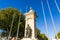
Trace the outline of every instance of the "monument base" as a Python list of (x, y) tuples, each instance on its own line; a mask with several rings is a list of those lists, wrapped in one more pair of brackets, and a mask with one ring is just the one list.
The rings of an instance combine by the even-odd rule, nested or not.
[(22, 39), (20, 40), (38, 40), (38, 39), (26, 38), (24, 38)]

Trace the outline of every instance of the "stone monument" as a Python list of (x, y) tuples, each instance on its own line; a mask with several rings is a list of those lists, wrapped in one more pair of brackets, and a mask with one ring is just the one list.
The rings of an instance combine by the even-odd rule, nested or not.
[(37, 16), (35, 11), (31, 8), (30, 7), (30, 11), (24, 14), (26, 18), (24, 19), (26, 20), (25, 25), (25, 31), (24, 38), (20, 40), (37, 40), (36, 29), (36, 20)]

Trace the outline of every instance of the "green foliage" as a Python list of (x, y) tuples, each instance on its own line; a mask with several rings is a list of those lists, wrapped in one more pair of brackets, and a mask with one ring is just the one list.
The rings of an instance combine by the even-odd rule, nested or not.
[(58, 32), (57, 37), (55, 36), (56, 39), (58, 37), (60, 40), (60, 32)]
[[(14, 14), (16, 14), (14, 20), (13, 26), (12, 29), (11, 36), (16, 36), (17, 29), (18, 27), (18, 23), (19, 17), (20, 15), (20, 26), (19, 33), (19, 37), (23, 37), (24, 35), (23, 36), (24, 32), (24, 27), (25, 23), (23, 14), (21, 12), (14, 8), (6, 8), (8, 9), (4, 9), (0, 10), (0, 29), (4, 30), (4, 32), (2, 33), (3, 37), (4, 35), (3, 35), (5, 31), (6, 33), (5, 35), (8, 36), (10, 30), (13, 17)], [(6, 34), (7, 34), (8, 35), (6, 35)]]
[(40, 30), (37, 29), (37, 36), (39, 40), (48, 40), (48, 38), (44, 35), (46, 34), (42, 34), (41, 35)]
[(58, 36), (59, 39), (60, 37), (60, 33), (59, 31), (57, 36)]

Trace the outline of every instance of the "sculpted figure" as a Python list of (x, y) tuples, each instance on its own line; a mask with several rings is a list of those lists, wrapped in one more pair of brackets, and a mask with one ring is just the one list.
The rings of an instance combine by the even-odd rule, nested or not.
[(26, 29), (26, 37), (29, 38), (31, 37), (32, 33), (32, 31), (29, 25), (28, 26)]

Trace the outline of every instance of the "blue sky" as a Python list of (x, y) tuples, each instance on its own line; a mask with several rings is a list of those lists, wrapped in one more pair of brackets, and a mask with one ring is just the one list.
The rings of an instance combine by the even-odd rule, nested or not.
[[(26, 6), (28, 6), (27, 9), (28, 12), (29, 10), (29, 8), (32, 7), (32, 9), (36, 11), (38, 16), (37, 20), (36, 21), (36, 25), (39, 30), (40, 28), (41, 33), (42, 33), (46, 34), (46, 30), (44, 22), (43, 12), (42, 11), (41, 0), (0, 0), (0, 10), (4, 8), (12, 7), (13, 8), (17, 8), (17, 9), (22, 11), (23, 13), (23, 15), (26, 11)], [(60, 31), (59, 27), (60, 29), (60, 13), (59, 13), (55, 3), (54, 4), (54, 0), (48, 0), (52, 13), (54, 21), (56, 26), (57, 32), (59, 32)], [(49, 13), (48, 6), (46, 2), (46, 0), (42, 0), (44, 5), (45, 15), (46, 13), (46, 18), (48, 26), (49, 31), (48, 29), (49, 33), (50, 38), (54, 38), (54, 34), (55, 35), (52, 23), (51, 18)], [(58, 5), (60, 9), (60, 0), (56, 0), (58, 4)], [(1, 32), (1, 31), (0, 30), (0, 32)]]

